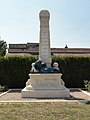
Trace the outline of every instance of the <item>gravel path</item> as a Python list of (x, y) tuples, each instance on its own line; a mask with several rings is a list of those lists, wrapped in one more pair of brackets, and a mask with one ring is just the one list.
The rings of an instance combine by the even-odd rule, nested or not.
[(36, 102), (34, 101), (39, 102), (47, 101), (45, 102), (50, 101), (76, 101), (85, 100), (90, 101), (90, 96), (84, 93), (79, 90), (73, 90), (75, 91), (70, 90), (70, 98), (63, 98), (57, 99), (59, 98), (55, 99), (38, 99), (26, 98), (22, 98), (21, 95), (21, 90), (12, 90), (0, 96), (0, 102)]

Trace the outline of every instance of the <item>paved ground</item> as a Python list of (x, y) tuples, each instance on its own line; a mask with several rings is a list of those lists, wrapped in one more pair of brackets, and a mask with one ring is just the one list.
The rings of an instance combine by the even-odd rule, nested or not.
[(50, 99), (38, 99), (26, 98), (22, 98), (21, 95), (21, 90), (10, 90), (9, 92), (2, 94), (1, 92), (0, 97), (0, 102), (44, 102), (59, 101), (64, 101), (71, 102), (69, 101), (73, 102), (77, 102), (84, 101), (82, 102), (89, 101), (90, 101), (90, 93), (88, 94), (87, 94), (82, 91), (78, 89), (79, 90), (70, 90), (70, 98), (64, 98)]

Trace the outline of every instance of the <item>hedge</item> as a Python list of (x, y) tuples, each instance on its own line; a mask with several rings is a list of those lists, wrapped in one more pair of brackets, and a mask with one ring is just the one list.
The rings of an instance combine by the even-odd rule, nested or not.
[(61, 72), (63, 75), (62, 74), (62, 78), (64, 81), (66, 86), (70, 88), (70, 87), (73, 88), (75, 87), (80, 88), (78, 87), (83, 88), (84, 86), (84, 80), (90, 80), (90, 57), (77, 57), (79, 56), (75, 57), (76, 56), (72, 57), (59, 57), (55, 58), (54, 56), (53, 61), (53, 62), (56, 61), (59, 63), (59, 67), (61, 71)]
[(18, 56), (20, 57), (14, 56), (16, 57), (9, 57), (1, 58), (0, 61), (0, 83), (1, 85), (5, 85), (9, 87), (10, 88), (20, 88), (24, 87), (26, 82), (29, 77), (28, 75), (30, 72), (31, 67), (31, 63), (36, 61), (36, 58), (32, 57), (24, 57)]
[[(24, 57), (19, 56), (15, 56), (13, 57), (8, 57), (0, 58), (0, 83), (1, 85), (5, 85), (9, 87), (10, 88), (21, 88), (25, 87), (25, 84), (29, 77), (28, 75), (30, 72), (31, 67), (31, 63), (36, 61), (38, 59), (34, 57), (28, 57), (24, 56)], [(70, 88), (74, 87), (78, 87), (80, 88), (84, 87), (84, 80), (90, 80), (90, 57), (52, 57), (52, 65), (54, 62), (58, 62), (59, 63), (59, 67), (61, 72), (63, 74), (62, 76), (63, 81), (64, 79), (65, 85), (65, 86)]]

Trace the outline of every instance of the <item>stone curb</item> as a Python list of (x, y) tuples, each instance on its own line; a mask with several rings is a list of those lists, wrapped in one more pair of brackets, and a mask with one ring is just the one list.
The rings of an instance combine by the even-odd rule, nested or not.
[(0, 93), (0, 97), (11, 91), (12, 89), (7, 90), (9, 91), (3, 92), (1, 95)]
[(40, 103), (47, 102), (61, 102), (74, 103), (82, 103), (87, 104), (85, 103), (90, 102), (90, 100), (33, 100), (29, 101), (0, 101), (0, 105), (2, 103), (31, 103), (36, 102), (34, 103), (39, 103), (42, 102)]
[(89, 96), (90, 96), (90, 93), (81, 89), (79, 89), (81, 92)]
[(0, 101), (0, 103), (28, 103), (37, 102), (35, 103), (44, 102), (78, 102), (78, 100), (32, 100), (30, 101)]

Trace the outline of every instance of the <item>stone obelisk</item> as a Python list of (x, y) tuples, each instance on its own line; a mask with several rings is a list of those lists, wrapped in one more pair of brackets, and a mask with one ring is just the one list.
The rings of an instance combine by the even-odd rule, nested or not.
[[(32, 73), (29, 74), (29, 78), (26, 84), (26, 87), (23, 89), (22, 89), (21, 93), (22, 97), (39, 98), (55, 98), (66, 97), (70, 97), (70, 92), (64, 85), (64, 83), (62, 79), (61, 78), (62, 74), (60, 73), (53, 73), (55, 74), (48, 72), (50, 73), (43, 73), (45, 72), (41, 73), (34, 73), (34, 71), (32, 75)], [(47, 64), (45, 65), (51, 66), (51, 57), (50, 42), (50, 38), (49, 23), (50, 15), (48, 11), (46, 10), (42, 10), (39, 15), (40, 19), (40, 35), (39, 52), (39, 60), (40, 60)], [(49, 68), (51, 68), (50, 66)]]
[(45, 63), (49, 66), (51, 66), (51, 56), (50, 41), (50, 36), (49, 25), (50, 13), (46, 10), (42, 10), (39, 15), (40, 21), (40, 35), (39, 50), (39, 60), (43, 61)]

